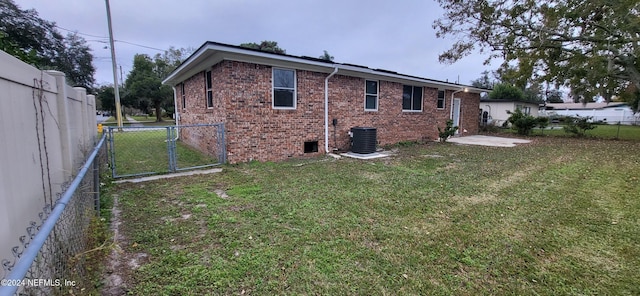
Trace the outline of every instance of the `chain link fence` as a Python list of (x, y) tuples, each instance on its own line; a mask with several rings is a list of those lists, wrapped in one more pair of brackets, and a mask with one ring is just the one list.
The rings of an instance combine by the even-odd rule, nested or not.
[(90, 275), (90, 269), (95, 268), (90, 260), (95, 238), (92, 233), (96, 223), (91, 223), (99, 218), (100, 193), (100, 171), (106, 168), (106, 153), (105, 136), (103, 136), (90, 154), (86, 162), (80, 169), (76, 177), (69, 183), (63, 184), (56, 202), (52, 205), (46, 205), (39, 215), (40, 221), (31, 221), (26, 230), (26, 234), (19, 238), (19, 245), (12, 248), (13, 259), (2, 259), (2, 285), (0, 285), (0, 296), (16, 295), (83, 295), (92, 289), (94, 283)]
[(224, 124), (209, 124), (159, 127), (111, 127), (107, 128), (109, 151), (109, 155), (113, 178), (131, 177), (172, 172), (191, 169), (208, 167), (218, 165), (226, 161), (226, 152), (224, 136)]

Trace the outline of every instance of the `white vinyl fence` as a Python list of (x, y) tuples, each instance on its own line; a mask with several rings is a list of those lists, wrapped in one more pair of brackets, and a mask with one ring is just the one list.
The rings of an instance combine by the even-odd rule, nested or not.
[(24, 235), (31, 221), (42, 221), (38, 216), (45, 206), (51, 206), (58, 198), (63, 190), (64, 184), (72, 180), (73, 176), (83, 164), (88, 154), (95, 145), (97, 133), (95, 97), (87, 94), (84, 88), (72, 88), (65, 83), (65, 74), (57, 71), (42, 71), (0, 51), (0, 131), (0, 205), (0, 258), (14, 258), (12, 247), (20, 245), (19, 237)]

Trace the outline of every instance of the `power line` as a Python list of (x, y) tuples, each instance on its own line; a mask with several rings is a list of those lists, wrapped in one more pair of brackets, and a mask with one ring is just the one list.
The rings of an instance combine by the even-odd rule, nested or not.
[(130, 42), (121, 40), (115, 40), (116, 42), (120, 42), (136, 46), (146, 48), (155, 50), (163, 52), (166, 50), (162, 49), (161, 49), (148, 46), (143, 45)]
[(97, 38), (106, 39), (108, 40), (108, 37), (95, 35), (90, 34), (82, 33), (76, 30), (71, 30), (61, 27), (57, 25), (54, 25), (55, 27), (65, 31), (71, 32), (76, 34), (81, 35)]
[[(55, 27), (59, 28), (59, 29), (73, 33), (80, 35), (87, 36), (95, 38), (100, 38), (105, 40), (86, 40), (89, 41), (100, 42), (105, 43), (108, 41), (108, 37), (101, 36), (90, 34), (82, 33), (76, 30), (71, 30), (55, 25)], [(163, 52), (166, 50), (153, 47), (135, 43), (122, 40), (114, 40), (115, 42), (119, 42), (131, 45), (140, 47), (159, 51)]]

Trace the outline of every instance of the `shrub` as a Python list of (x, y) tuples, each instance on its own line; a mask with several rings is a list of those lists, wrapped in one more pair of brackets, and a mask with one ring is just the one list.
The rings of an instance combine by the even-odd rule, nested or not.
[(584, 136), (587, 130), (591, 130), (596, 128), (596, 124), (591, 121), (592, 117), (565, 117), (565, 125), (562, 129), (566, 132), (580, 137)]
[(448, 120), (444, 129), (442, 129), (438, 127), (439, 134), (439, 138), (440, 142), (444, 142), (450, 137), (454, 135), (458, 129), (458, 127), (457, 126), (453, 126), (453, 122), (452, 120)]
[(512, 115), (506, 120), (512, 124), (512, 128), (516, 130), (519, 135), (529, 135), (534, 127), (536, 127), (539, 123), (538, 119), (530, 115), (523, 113), (520, 109), (516, 109), (516, 110), (512, 112), (507, 112)]

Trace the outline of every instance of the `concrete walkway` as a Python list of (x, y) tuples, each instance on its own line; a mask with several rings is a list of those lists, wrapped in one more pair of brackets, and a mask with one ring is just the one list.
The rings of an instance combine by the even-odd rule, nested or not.
[(130, 127), (143, 127), (144, 125), (138, 121), (127, 115), (126, 114), (126, 118), (129, 123), (130, 121)]
[(456, 137), (448, 139), (447, 142), (460, 144), (467, 145), (476, 145), (498, 147), (514, 147), (518, 144), (524, 144), (532, 142), (529, 140), (513, 138), (499, 137), (479, 135), (471, 135), (473, 136)]

